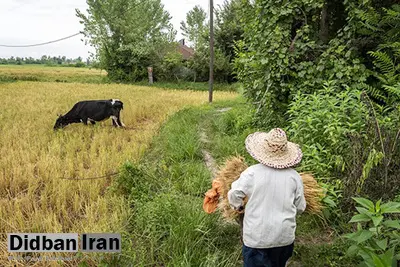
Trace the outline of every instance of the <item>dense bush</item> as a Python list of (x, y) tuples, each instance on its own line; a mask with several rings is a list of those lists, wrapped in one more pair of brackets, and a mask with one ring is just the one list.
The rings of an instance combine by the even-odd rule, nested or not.
[[(295, 94), (299, 91), (303, 93), (313, 93), (319, 90), (327, 79), (337, 86), (338, 91), (348, 87), (353, 87), (357, 84), (366, 81), (365, 68), (359, 59), (351, 41), (354, 32), (349, 26), (345, 26), (346, 18), (324, 25), (320, 15), (325, 11), (329, 13), (329, 19), (344, 15), (333, 8), (349, 8), (349, 4), (345, 5), (338, 0), (331, 6), (322, 1), (310, 1), (298, 0), (287, 2), (277, 3), (265, 1), (257, 1), (245, 10), (246, 27), (244, 33), (244, 41), (238, 47), (238, 57), (235, 64), (239, 79), (244, 83), (246, 95), (255, 102), (261, 115), (269, 119), (272, 124), (279, 125), (284, 125), (287, 118), (286, 111)], [(325, 36), (322, 31), (329, 31), (330, 35)]]
[(344, 193), (346, 201), (349, 202), (351, 197), (355, 195), (365, 195), (376, 201), (379, 199), (387, 200), (392, 199), (399, 193), (399, 176), (398, 171), (400, 167), (400, 148), (399, 144), (400, 132), (399, 114), (400, 105), (396, 109), (387, 114), (383, 115), (377, 113), (371, 101), (364, 95), (364, 101), (368, 109), (369, 117), (365, 129), (366, 134), (363, 136), (352, 136), (350, 140), (349, 161), (349, 168), (344, 178)]
[(289, 120), (288, 133), (292, 140), (300, 144), (304, 154), (300, 170), (312, 170), (318, 177), (328, 177), (335, 171), (343, 172), (346, 168), (352, 168), (348, 161), (349, 150), (351, 149), (349, 139), (351, 135), (359, 136), (364, 131), (366, 120), (366, 108), (361, 101), (361, 91), (348, 88), (338, 93), (337, 87), (327, 83), (321, 90), (312, 94), (306, 94), (299, 92), (294, 96), (294, 100), (290, 103), (288, 112), (289, 116)]
[(254, 120), (262, 128), (282, 127), (286, 129), (291, 140), (300, 144), (305, 156), (298, 170), (313, 172), (327, 193), (323, 201), (326, 207), (323, 212), (325, 222), (341, 231), (348, 231), (347, 219), (354, 208), (353, 196), (364, 196), (376, 201), (380, 199), (386, 201), (398, 198), (400, 185), (399, 173), (400, 165), (400, 46), (398, 40), (400, 33), (400, 6), (393, 1), (353, 0), (348, 1), (300, 0), (276, 2), (259, 0), (247, 2), (242, 11), (244, 26), (243, 41), (238, 42), (235, 50), (237, 57), (234, 62), (239, 81), (243, 84), (246, 96), (255, 107)]
[[(194, 76), (192, 80), (194, 81), (201, 82), (208, 81), (209, 77), (210, 69), (209, 70), (210, 62), (210, 56), (209, 46), (205, 46), (199, 48), (195, 53), (193, 57), (188, 60), (186, 66), (194, 72)], [(230, 65), (228, 59), (221, 53), (219, 49), (215, 49), (214, 75), (215, 81), (222, 82), (227, 82), (229, 73), (227, 71)]]
[[(373, 1), (349, 1), (298, 0), (288, 2), (276, 3), (265, 1), (256, 1), (243, 9), (243, 19), (246, 23), (244, 30), (244, 42), (238, 42), (235, 66), (238, 76), (244, 87), (246, 96), (256, 105), (256, 117), (259, 125), (268, 128), (279, 126), (286, 127), (291, 137), (302, 145), (305, 155), (302, 167), (310, 169), (320, 176), (339, 178), (346, 184), (345, 196), (346, 200), (353, 194), (366, 194), (376, 197), (384, 191), (388, 192), (387, 197), (394, 197), (391, 188), (399, 186), (392, 174), (400, 160), (396, 147), (399, 125), (395, 119), (400, 101), (399, 45), (396, 38), (399, 34), (399, 18), (400, 7), (392, 1), (379, 2)], [(380, 179), (373, 173), (384, 171), (384, 181), (377, 183), (384, 189), (375, 191), (367, 185)], [(362, 98), (362, 91), (366, 91), (368, 95)], [(322, 89), (328, 80), (328, 88)]]

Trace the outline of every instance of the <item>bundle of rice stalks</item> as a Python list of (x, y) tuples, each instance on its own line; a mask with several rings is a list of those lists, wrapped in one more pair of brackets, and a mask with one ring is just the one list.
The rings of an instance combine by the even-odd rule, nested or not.
[(312, 175), (311, 173), (307, 173), (305, 172), (300, 174), (303, 182), (305, 199), (307, 204), (305, 212), (307, 212), (313, 214), (317, 214), (321, 213), (323, 207), (321, 201), (324, 195), (323, 193), (323, 189), (321, 187)]
[[(232, 157), (228, 159), (218, 173), (213, 182), (213, 186), (206, 194), (203, 205), (203, 209), (208, 213), (213, 213), (218, 208), (222, 213), (222, 215), (225, 219), (230, 221), (238, 219), (238, 215), (243, 212), (234, 211), (229, 204), (227, 195), (232, 183), (239, 178), (241, 173), (248, 168), (243, 157), (237, 156), (239, 157)], [(304, 193), (307, 205), (305, 212), (316, 214), (320, 213), (322, 209), (321, 199), (323, 195), (323, 191), (311, 173), (300, 173), (304, 187)], [(245, 204), (248, 199), (245, 199)]]

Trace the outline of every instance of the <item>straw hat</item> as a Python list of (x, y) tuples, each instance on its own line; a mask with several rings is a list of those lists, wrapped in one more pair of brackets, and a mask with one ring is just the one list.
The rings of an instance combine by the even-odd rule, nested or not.
[(246, 138), (245, 143), (246, 149), (251, 156), (258, 161), (263, 164), (270, 167), (279, 169), (288, 168), (298, 164), (302, 158), (302, 153), (300, 148), (297, 144), (287, 141), (287, 137), (285, 132), (279, 128), (273, 128), (269, 133), (263, 132), (256, 132), (250, 135)]

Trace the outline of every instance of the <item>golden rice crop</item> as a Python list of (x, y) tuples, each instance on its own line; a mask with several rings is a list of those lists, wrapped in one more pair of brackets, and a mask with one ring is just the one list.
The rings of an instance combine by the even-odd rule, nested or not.
[[(159, 127), (161, 122), (174, 112), (186, 106), (207, 103), (207, 92), (182, 91), (112, 84), (49, 83), (35, 82), (18, 82), (12, 83), (0, 84), (1, 103), (0, 116), (0, 233), (23, 232), (41, 233), (72, 232), (77, 233), (92, 232), (121, 232), (128, 215), (128, 208), (122, 197), (106, 192), (112, 178), (80, 181), (64, 180), (60, 177), (73, 177), (82, 178), (99, 176), (115, 172), (126, 160), (135, 161), (139, 159)], [(58, 113), (65, 114), (77, 101), (91, 99), (109, 99), (118, 98), (124, 102), (124, 109), (121, 113), (121, 118), (128, 129), (115, 129), (110, 120), (93, 125), (73, 124), (60, 131), (54, 132), (53, 127)], [(6, 235), (0, 237), (0, 267), (17, 263), (7, 261)], [(236, 97), (234, 93), (216, 92), (215, 99), (226, 99)], [(51, 265), (56, 263), (38, 261), (37, 265)]]

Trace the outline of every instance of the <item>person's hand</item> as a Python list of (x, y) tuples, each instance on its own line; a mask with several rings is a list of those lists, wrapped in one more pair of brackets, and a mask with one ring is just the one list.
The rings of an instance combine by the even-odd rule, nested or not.
[(237, 211), (239, 213), (244, 213), (244, 206), (242, 206), (244, 205), (240, 206), (236, 209), (234, 210)]

